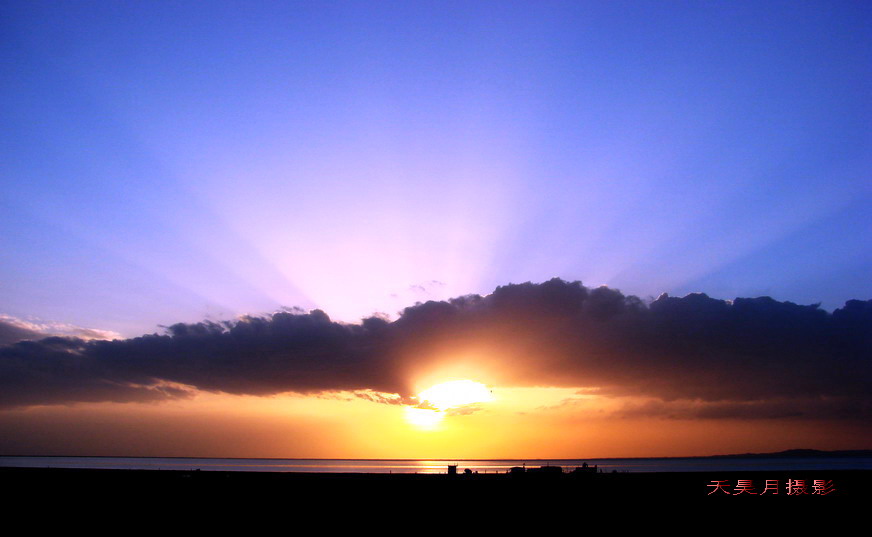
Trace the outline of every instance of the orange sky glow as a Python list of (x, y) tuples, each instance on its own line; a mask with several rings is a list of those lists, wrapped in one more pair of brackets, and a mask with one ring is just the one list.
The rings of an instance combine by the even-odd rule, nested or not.
[(849, 449), (868, 444), (872, 437), (868, 428), (837, 426), (829, 422), (806, 420), (774, 420), (702, 419), (614, 417), (616, 412), (636, 398), (610, 398), (581, 393), (576, 388), (493, 388), (493, 401), (479, 405), (473, 413), (447, 415), (433, 427), (421, 427), (409, 422), (405, 414), (410, 406), (377, 404), (340, 392), (315, 396), (285, 395), (262, 397), (201, 393), (192, 399), (151, 404), (123, 403), (78, 404), (71, 406), (45, 406), (4, 412), (0, 424), (9, 433), (2, 443), (6, 453), (15, 453), (16, 445), (10, 438), (27, 443), (28, 452), (41, 454), (279, 458), (598, 458), (702, 455), (747, 452), (771, 452), (805, 445), (820, 449)]

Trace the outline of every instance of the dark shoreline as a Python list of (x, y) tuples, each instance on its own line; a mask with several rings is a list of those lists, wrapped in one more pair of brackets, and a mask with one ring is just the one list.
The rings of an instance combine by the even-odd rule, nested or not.
[[(872, 499), (868, 485), (872, 470), (812, 470), (782, 471), (625, 473), (534, 475), (485, 474), (471, 475), (421, 474), (275, 472), (24, 468), (0, 467), (0, 487), (16, 491), (19, 498), (48, 496), (73, 501), (80, 499), (133, 502), (156, 498), (181, 500), (258, 502), (273, 501), (303, 492), (309, 502), (365, 501), (388, 497), (401, 501), (413, 498), (444, 497), (460, 500), (523, 501), (543, 504), (601, 500), (643, 501), (667, 503), (674, 500), (722, 504), (751, 503), (758, 506), (789, 503), (819, 506), (843, 499)], [(807, 487), (807, 495), (787, 495), (787, 480), (804, 480)], [(755, 494), (735, 494), (740, 480), (752, 480)], [(832, 491), (827, 494), (813, 494), (815, 480), (828, 481)], [(768, 481), (776, 481), (778, 494), (761, 494)], [(718, 480), (724, 484), (718, 491), (711, 485)]]

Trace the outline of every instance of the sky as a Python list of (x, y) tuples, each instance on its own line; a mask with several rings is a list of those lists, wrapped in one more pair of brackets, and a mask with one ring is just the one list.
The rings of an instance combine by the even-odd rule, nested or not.
[[(0, 12), (0, 346), (0, 453), (316, 457), (541, 457), (686, 455), (796, 448), (870, 448), (872, 275), (872, 7), (863, 2), (208, 2), (6, 2)], [(487, 386), (488, 398), (442, 408), (418, 394), (435, 384), (467, 380)]]

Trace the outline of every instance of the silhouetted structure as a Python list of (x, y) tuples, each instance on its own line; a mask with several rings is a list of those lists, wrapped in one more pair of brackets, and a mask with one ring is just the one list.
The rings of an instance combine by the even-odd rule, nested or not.
[(571, 473), (576, 475), (583, 474), (581, 475), (589, 474), (593, 474), (597, 473), (598, 469), (596, 465), (590, 466), (585, 462), (579, 467), (576, 467)]
[(525, 467), (513, 467), (509, 469), (509, 474), (513, 476), (523, 476), (526, 470)]
[(531, 468), (527, 470), (527, 474), (539, 477), (560, 477), (563, 473), (562, 467), (558, 466), (541, 466), (537, 468)]

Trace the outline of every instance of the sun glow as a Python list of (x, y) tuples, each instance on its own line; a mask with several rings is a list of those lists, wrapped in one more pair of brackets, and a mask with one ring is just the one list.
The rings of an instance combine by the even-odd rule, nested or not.
[(420, 403), (418, 407), (405, 407), (405, 418), (411, 424), (422, 429), (435, 429), (451, 410), (471, 405), (493, 401), (492, 393), (484, 384), (469, 380), (456, 380), (435, 385), (421, 392), (418, 396)]
[(405, 407), (405, 419), (411, 424), (421, 429), (427, 430), (436, 428), (445, 416), (445, 413), (437, 410), (417, 408), (413, 407)]
[(441, 383), (424, 390), (418, 396), (419, 400), (423, 403), (444, 411), (459, 406), (492, 401), (493, 397), (490, 391), (484, 384), (469, 380), (459, 380)]

